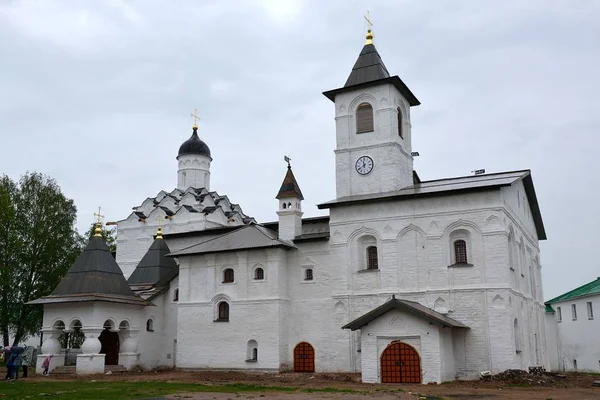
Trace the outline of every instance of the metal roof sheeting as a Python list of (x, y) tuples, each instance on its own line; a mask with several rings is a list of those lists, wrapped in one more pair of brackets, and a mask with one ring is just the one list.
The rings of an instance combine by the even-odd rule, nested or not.
[(147, 304), (144, 300), (135, 295), (130, 288), (113, 256), (102, 238), (93, 236), (89, 241), (83, 252), (69, 269), (58, 285), (50, 295), (36, 300), (29, 304), (37, 304), (78, 301), (91, 301), (96, 300), (122, 302), (137, 304)]
[(151, 246), (138, 264), (133, 272), (127, 281), (128, 285), (134, 285), (149, 284), (153, 285), (158, 283), (169, 277), (175, 277), (178, 273), (178, 266), (174, 259), (166, 256), (170, 250), (164, 239), (155, 239)]
[(441, 324), (445, 326), (456, 328), (469, 328), (460, 322), (448, 317), (422, 305), (420, 303), (406, 300), (397, 299), (392, 295), (392, 299), (378, 307), (356, 319), (342, 327), (342, 329), (349, 329), (353, 331), (359, 329), (388, 312), (395, 309), (396, 310), (405, 311), (410, 313)]
[(600, 295), (600, 276), (597, 279), (570, 291), (545, 302), (547, 307), (551, 304), (582, 297), (596, 295)]
[(290, 242), (278, 239), (278, 233), (259, 225), (254, 224), (241, 227), (235, 231), (229, 232), (186, 248), (168, 254), (175, 257), (187, 255), (209, 253), (271, 247), (295, 248), (294, 244)]
[(391, 192), (349, 196), (317, 205), (319, 209), (326, 209), (346, 205), (373, 202), (410, 200), (416, 198), (452, 195), (462, 193), (497, 189), (504, 186), (509, 186), (522, 179), (539, 240), (547, 239), (534, 187), (530, 170), (507, 172), (450, 178), (437, 180), (425, 181)]

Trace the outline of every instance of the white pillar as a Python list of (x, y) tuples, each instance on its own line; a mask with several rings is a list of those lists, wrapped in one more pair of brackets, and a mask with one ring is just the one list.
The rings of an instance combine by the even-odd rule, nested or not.
[(120, 338), (121, 340), (119, 358), (119, 364), (123, 365), (125, 368), (130, 369), (139, 363), (138, 341), (137, 336), (139, 329), (122, 329), (120, 332)]
[(103, 330), (103, 327), (83, 327), (82, 331), (85, 335), (85, 340), (81, 346), (82, 353), (77, 356), (76, 373), (79, 374), (87, 374), (104, 373), (105, 369), (105, 355), (99, 353), (101, 349), (101, 344), (98, 338)]

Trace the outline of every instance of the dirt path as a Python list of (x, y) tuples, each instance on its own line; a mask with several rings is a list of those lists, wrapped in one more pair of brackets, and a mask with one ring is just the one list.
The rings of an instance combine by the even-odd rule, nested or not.
[(33, 378), (33, 380), (62, 380), (155, 381), (161, 381), (212, 384), (216, 385), (240, 383), (273, 387), (296, 387), (303, 390), (332, 388), (353, 390), (358, 393), (333, 393), (323, 392), (309, 393), (301, 391), (293, 393), (270, 392), (262, 393), (188, 393), (172, 395), (168, 399), (235, 400), (255, 399), (260, 400), (292, 400), (325, 399), (353, 400), (371, 398), (382, 400), (413, 400), (417, 398), (417, 394), (431, 396), (430, 399), (441, 398), (448, 400), (470, 400), (487, 399), (496, 400), (515, 399), (538, 400), (600, 400), (600, 387), (592, 387), (593, 381), (600, 380), (600, 376), (584, 374), (569, 375), (554, 386), (519, 387), (496, 381), (485, 382), (479, 381), (460, 381), (437, 385), (416, 385), (364, 384), (360, 382), (360, 374), (303, 374), (285, 373), (281, 374), (203, 371), (160, 371), (155, 372), (131, 373), (92, 376)]

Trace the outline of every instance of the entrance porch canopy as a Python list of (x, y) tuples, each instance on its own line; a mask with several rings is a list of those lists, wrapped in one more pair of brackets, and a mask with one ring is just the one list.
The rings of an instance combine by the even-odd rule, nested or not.
[(470, 329), (469, 327), (453, 319), (420, 304), (420, 303), (411, 301), (398, 299), (392, 294), (392, 299), (343, 326), (342, 329), (349, 329), (353, 331), (357, 330), (383, 315), (384, 314), (392, 310), (397, 310), (404, 311), (440, 324), (445, 327)]

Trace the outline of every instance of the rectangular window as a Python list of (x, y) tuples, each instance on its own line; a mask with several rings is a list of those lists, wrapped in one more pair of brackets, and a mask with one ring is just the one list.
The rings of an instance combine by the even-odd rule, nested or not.
[(561, 307), (557, 307), (557, 322), (562, 322), (562, 318)]
[(572, 320), (575, 321), (577, 320), (577, 313), (576, 304), (572, 304), (571, 309), (572, 307)]
[(593, 309), (592, 302), (587, 302), (587, 307), (588, 319), (590, 320), (594, 319), (593, 314)]

